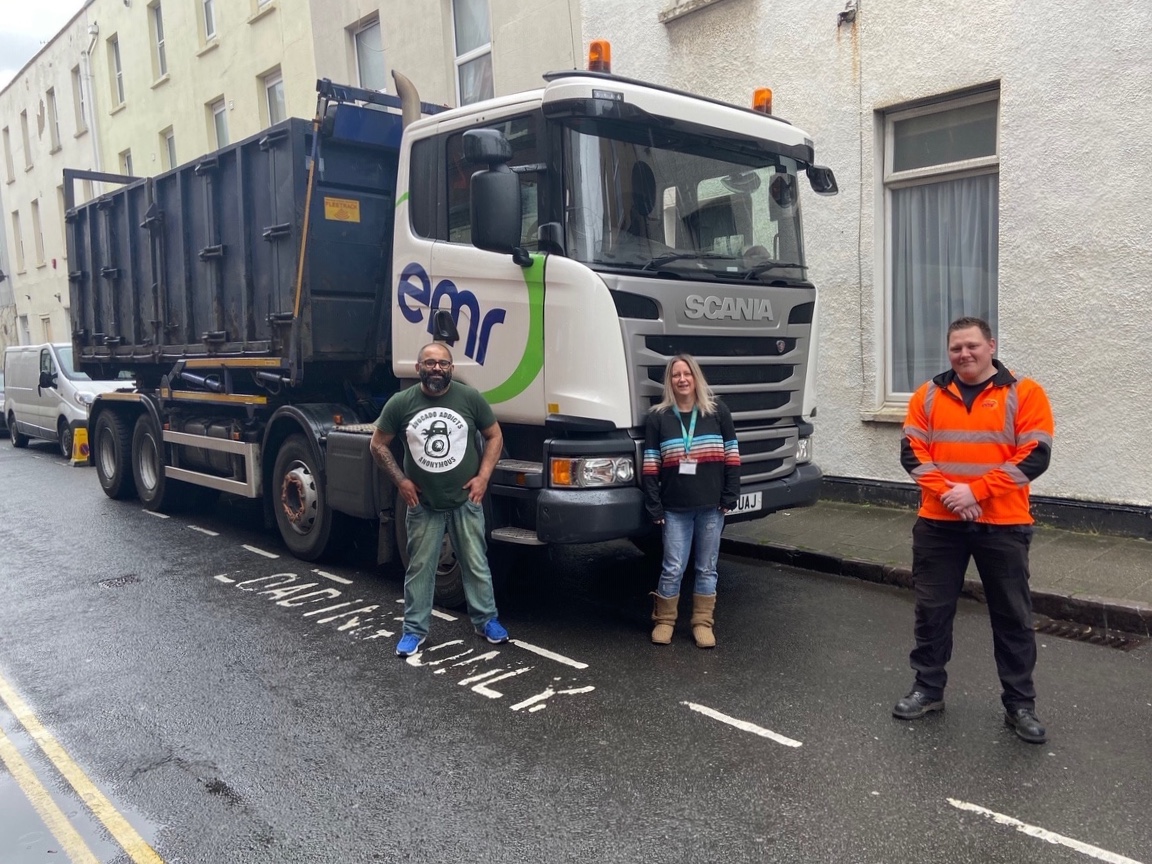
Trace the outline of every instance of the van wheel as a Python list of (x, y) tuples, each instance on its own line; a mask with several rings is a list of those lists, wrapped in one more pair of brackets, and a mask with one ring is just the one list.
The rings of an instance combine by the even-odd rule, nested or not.
[(16, 420), (13, 412), (9, 412), (7, 422), (10, 440), (14, 448), (25, 448), (29, 442), (29, 437), (19, 432), (16, 426)]
[(58, 435), (59, 449), (61, 454), (65, 460), (71, 461), (73, 452), (73, 431), (71, 426), (65, 419), (61, 418), (58, 422)]
[(107, 411), (100, 414), (95, 424), (93, 451), (97, 475), (105, 494), (114, 499), (121, 500), (133, 497), (136, 491), (133, 476), (130, 469), (132, 449), (132, 442), (125, 421), (115, 413)]
[[(457, 558), (447, 531), (443, 538), (435, 576), (434, 603), (449, 608), (462, 608), (466, 601), (463, 585), (462, 568)], [(394, 514), (396, 541), (401, 560), (406, 570), (409, 562), (406, 522), (409, 507), (397, 490)]]
[(161, 434), (151, 416), (145, 412), (136, 421), (131, 442), (132, 476), (137, 493), (144, 507), (151, 511), (166, 511), (171, 509), (183, 495), (185, 484), (166, 478), (164, 471), (163, 446)]
[(334, 530), (339, 514), (334, 513), (328, 505), (326, 491), (321, 483), (318, 467), (303, 435), (297, 434), (287, 438), (277, 454), (272, 480), (274, 493), (273, 508), (281, 537), (294, 556), (307, 561), (316, 561), (325, 555), (333, 538)]

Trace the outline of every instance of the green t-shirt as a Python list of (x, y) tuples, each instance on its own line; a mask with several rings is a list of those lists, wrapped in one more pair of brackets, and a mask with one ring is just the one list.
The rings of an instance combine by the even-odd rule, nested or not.
[(454, 380), (445, 393), (435, 398), (427, 396), (419, 385), (412, 386), (392, 396), (384, 407), (375, 425), (386, 434), (403, 437), (405, 443), (404, 472), (420, 489), (422, 502), (433, 509), (442, 510), (454, 509), (464, 504), (469, 496), (463, 485), (478, 474), (481, 458), (477, 443), (477, 430), (485, 429), (497, 422), (492, 409), (476, 389)]

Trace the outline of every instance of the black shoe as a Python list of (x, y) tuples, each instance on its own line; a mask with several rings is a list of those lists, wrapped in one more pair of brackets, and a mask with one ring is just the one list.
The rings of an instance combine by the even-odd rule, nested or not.
[(942, 711), (944, 707), (943, 699), (935, 700), (918, 690), (914, 690), (896, 703), (892, 710), (893, 716), (900, 719), (908, 720), (917, 719), (932, 711)]
[(1047, 741), (1046, 729), (1038, 719), (1033, 709), (1022, 708), (1005, 712), (1005, 724), (1013, 728), (1017, 736), (1029, 743), (1041, 744)]

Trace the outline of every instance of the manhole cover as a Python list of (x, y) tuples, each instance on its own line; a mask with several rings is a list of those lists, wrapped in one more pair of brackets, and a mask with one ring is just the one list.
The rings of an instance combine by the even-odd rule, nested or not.
[(135, 574), (130, 573), (118, 577), (102, 580), (97, 583), (99, 586), (107, 588), (116, 588), (135, 583), (140, 581), (139, 577)]

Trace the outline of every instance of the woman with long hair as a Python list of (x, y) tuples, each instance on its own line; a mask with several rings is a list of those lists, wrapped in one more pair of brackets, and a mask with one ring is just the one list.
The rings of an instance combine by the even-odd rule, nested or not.
[(736, 507), (739, 494), (739, 450), (730, 410), (713, 395), (695, 358), (683, 353), (672, 358), (665, 367), (663, 400), (651, 409), (646, 422), (643, 467), (643, 484), (647, 510), (654, 523), (662, 527), (663, 551), (662, 571), (654, 597), (652, 643), (670, 644), (676, 623), (681, 581), (694, 543), (696, 567), (691, 624), (696, 646), (709, 649), (717, 645), (713, 630), (717, 580), (716, 567), (725, 515)]

